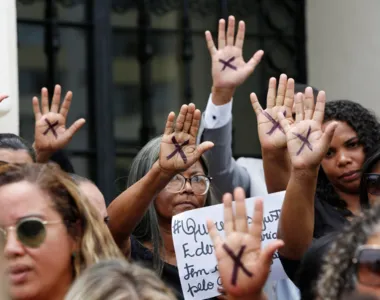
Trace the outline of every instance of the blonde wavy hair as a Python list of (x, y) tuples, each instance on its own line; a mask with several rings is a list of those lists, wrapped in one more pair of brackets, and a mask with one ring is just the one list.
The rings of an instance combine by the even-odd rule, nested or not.
[(136, 264), (130, 263), (124, 260), (110, 260), (103, 261), (87, 269), (75, 282), (66, 296), (64, 300), (122, 300), (126, 299), (131, 300), (175, 300), (176, 298), (170, 289), (166, 287), (159, 277), (151, 270), (143, 268)]
[(25, 181), (34, 184), (49, 195), (55, 210), (59, 213), (63, 220), (69, 234), (78, 245), (78, 252), (73, 255), (73, 273), (76, 278), (85, 269), (95, 263), (104, 259), (121, 258), (123, 256), (113, 239), (110, 232), (101, 218), (99, 218), (98, 213), (88, 200), (80, 191), (76, 183), (63, 171), (55, 164), (50, 163), (48, 164), (28, 164), (22, 165), (6, 164), (0, 165), (0, 187), (10, 184)]

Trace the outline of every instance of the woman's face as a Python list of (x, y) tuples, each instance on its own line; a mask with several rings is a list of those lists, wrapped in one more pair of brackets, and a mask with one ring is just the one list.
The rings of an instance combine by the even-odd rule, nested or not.
[[(49, 299), (60, 295), (64, 296), (72, 281), (72, 271), (71, 258), (75, 245), (74, 240), (70, 237), (59, 213), (54, 209), (50, 196), (35, 185), (28, 182), (24, 181), (0, 187), (0, 227), (8, 233), (5, 239), (1, 231), (0, 249), (3, 259), (2, 264), (5, 270), (5, 275), (9, 285), (11, 299)], [(52, 223), (45, 226), (46, 230), (46, 238), (38, 248), (32, 248), (24, 245), (19, 239), (13, 226), (28, 217), (32, 217)], [(30, 232), (34, 229), (29, 227)]]
[[(334, 187), (336, 189), (341, 192), (350, 193), (358, 193), (359, 191), (361, 172), (360, 172), (365, 159), (364, 149), (362, 145), (360, 145), (358, 137), (355, 131), (345, 122), (337, 121), (338, 125), (336, 129), (328, 151), (321, 164), (324, 171), (327, 177)], [(323, 130), (331, 122), (330, 121), (323, 124)]]
[[(371, 206), (373, 206), (375, 203), (380, 201), (380, 196), (368, 193), (368, 197), (370, 205)], [(371, 171), (371, 173), (376, 174), (380, 174), (380, 160), (374, 167)]]
[[(155, 204), (155, 208), (160, 218), (171, 220), (172, 216), (180, 213), (185, 211), (203, 207), (205, 204), (207, 196), (207, 192), (205, 195), (196, 195), (189, 181), (186, 181), (185, 187), (178, 193), (172, 193), (164, 189), (159, 193), (156, 199)], [(185, 178), (189, 178), (196, 175), (206, 175), (202, 167), (201, 163), (198, 161), (185, 171), (186, 172), (181, 173)]]
[[(375, 234), (368, 239), (366, 245), (370, 246), (379, 247), (379, 249), (371, 250), (367, 251), (366, 255), (364, 250), (360, 256), (356, 274), (357, 280), (356, 288), (360, 293), (372, 295), (380, 297), (380, 234)], [(371, 263), (368, 262), (371, 261)]]
[(0, 161), (11, 163), (23, 164), (26, 163), (33, 163), (33, 160), (29, 153), (25, 150), (2, 149), (0, 149), (0, 150)]

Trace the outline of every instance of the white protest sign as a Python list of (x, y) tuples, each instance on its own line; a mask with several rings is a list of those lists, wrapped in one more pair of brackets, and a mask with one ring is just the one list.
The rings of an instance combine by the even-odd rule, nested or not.
[[(209, 219), (215, 222), (216, 227), (220, 235), (224, 237), (224, 215), (223, 204), (220, 204), (184, 212), (173, 217), (172, 222), (172, 233), (181, 284), (184, 296), (186, 300), (198, 300), (211, 298), (219, 295), (218, 289), (221, 285), (213, 244), (209, 236), (205, 220)], [(264, 213), (262, 237), (262, 245), (263, 247), (271, 241), (277, 239), (277, 227), (285, 192), (280, 192), (262, 197), (264, 200)], [(276, 252), (274, 257), (270, 275), (268, 281), (278, 280), (287, 278)], [(246, 199), (246, 207), (248, 224), (251, 224), (254, 206), (254, 200), (255, 198)]]

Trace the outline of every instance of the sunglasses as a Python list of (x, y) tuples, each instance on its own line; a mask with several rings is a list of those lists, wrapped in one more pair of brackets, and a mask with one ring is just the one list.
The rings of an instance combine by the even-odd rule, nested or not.
[(39, 218), (35, 217), (30, 217), (19, 220), (15, 226), (11, 226), (6, 228), (0, 228), (0, 242), (1, 248), (4, 248), (6, 243), (9, 230), (16, 230), (17, 239), (25, 246), (29, 248), (37, 248), (42, 245), (46, 238), (46, 226), (49, 225), (64, 223), (61, 221), (44, 221)]
[(357, 250), (353, 262), (355, 269), (356, 280), (360, 283), (367, 286), (380, 286), (380, 246), (371, 245), (361, 245)]
[(372, 173), (366, 173), (368, 174), (364, 174), (365, 178), (365, 185), (368, 193), (376, 196), (380, 196), (380, 174)]

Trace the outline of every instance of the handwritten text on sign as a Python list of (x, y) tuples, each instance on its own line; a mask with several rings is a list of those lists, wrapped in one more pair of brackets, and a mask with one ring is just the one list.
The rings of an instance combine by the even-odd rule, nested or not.
[[(213, 244), (208, 234), (206, 223), (207, 219), (213, 220), (220, 235), (224, 237), (224, 221), (223, 204), (212, 206), (185, 212), (174, 216), (172, 222), (172, 231), (174, 244), (183, 293), (186, 300), (195, 299), (207, 299), (219, 295), (217, 290), (221, 285)], [(276, 234), (279, 217), (285, 192), (281, 192), (264, 196), (264, 213), (262, 237), (262, 246), (277, 238)], [(270, 275), (268, 280), (277, 280), (287, 278), (276, 253), (273, 262)], [(252, 219), (254, 203), (254, 198), (246, 199), (247, 218), (248, 224), (252, 224)]]

